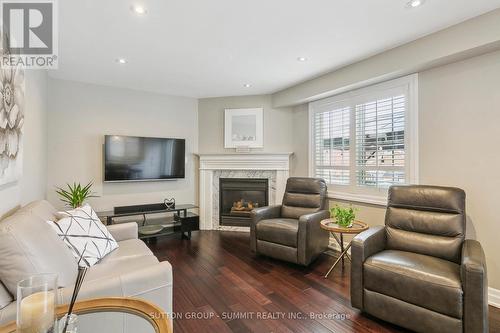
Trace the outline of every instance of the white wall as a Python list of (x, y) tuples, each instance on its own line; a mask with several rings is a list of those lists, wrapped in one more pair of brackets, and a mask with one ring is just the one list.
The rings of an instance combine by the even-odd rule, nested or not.
[[(478, 239), (483, 245), (487, 258), (489, 285), (500, 290), (500, 262), (497, 258), (500, 248), (498, 237), (500, 229), (500, 217), (497, 208), (500, 197), (500, 140), (497, 133), (500, 122), (500, 51), (487, 54), (419, 73), (419, 149), (420, 183), (460, 187), (464, 189), (467, 195), (467, 237)], [(354, 204), (360, 209), (358, 218), (372, 225), (384, 224), (385, 207), (361, 204)], [(294, 126), (298, 132), (307, 132), (308, 126), (306, 121), (307, 109), (304, 105), (293, 108), (296, 113)], [(295, 150), (298, 160), (307, 160), (308, 149), (307, 142), (298, 141)], [(301, 163), (301, 170), (296, 170), (296, 174), (307, 175), (308, 171), (307, 164)], [(331, 200), (331, 205), (339, 203)]]
[(500, 216), (498, 212), (498, 204), (500, 196), (500, 139), (497, 134), (500, 122), (500, 51), (421, 73), (419, 80), (420, 128), (420, 178), (422, 183), (438, 184), (456, 186), (464, 189), (467, 195), (468, 237), (478, 239), (482, 244), (486, 253), (490, 286), (500, 290), (500, 264), (498, 257), (500, 246), (498, 239), (500, 232)]
[(307, 125), (309, 120), (308, 113), (308, 104), (303, 104), (293, 107), (291, 112), (292, 118), (293, 139), (292, 141), (294, 154), (292, 158), (292, 162), (290, 176), (308, 176), (308, 167), (309, 163), (308, 156), (309, 129)]
[(200, 153), (230, 153), (235, 151), (235, 149), (224, 149), (224, 109), (229, 108), (243, 108), (262, 107), (264, 110), (264, 148), (257, 151), (270, 152), (292, 152), (293, 145), (292, 116), (290, 108), (271, 108), (271, 95), (256, 95), (252, 96), (242, 96), (210, 98), (200, 99), (198, 107), (199, 113), (199, 149)]
[[(55, 187), (74, 181), (83, 183), (94, 181), (94, 189), (100, 197), (90, 201), (96, 210), (109, 209), (115, 206), (148, 203), (163, 202), (164, 198), (175, 197), (178, 203), (197, 203), (197, 183), (194, 153), (198, 151), (198, 140), (197, 99), (177, 97), (124, 89), (59, 80), (49, 78), (49, 94), (48, 177), (47, 198), (54, 204), (62, 206), (54, 191)], [(121, 183), (103, 183), (103, 143), (105, 134), (158, 137), (186, 138), (186, 152), (187, 162), (185, 179), (172, 181)]]
[(33, 200), (44, 199), (46, 190), (47, 154), (47, 72), (43, 70), (34, 70), (30, 69), (25, 71), (25, 109), (23, 171), (22, 179), (17, 182), (0, 186), (0, 216), (11, 210), (17, 206), (26, 204)]

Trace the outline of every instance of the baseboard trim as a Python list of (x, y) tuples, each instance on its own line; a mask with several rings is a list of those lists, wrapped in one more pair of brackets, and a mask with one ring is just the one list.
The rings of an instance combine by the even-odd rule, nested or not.
[[(488, 304), (493, 307), (500, 308), (500, 290), (489, 287), (488, 290)], [(340, 247), (336, 241), (331, 236), (329, 244), (329, 249), (333, 250), (337, 252), (340, 252)], [(343, 243), (345, 247), (349, 244), (346, 242)], [(350, 253), (350, 250), (347, 252)]]
[(494, 307), (500, 308), (500, 290), (489, 287), (488, 290), (488, 304)]
[(223, 231), (228, 231), (241, 232), (245, 232), (249, 233), (250, 231), (250, 227), (246, 227), (228, 226), (218, 226), (216, 230)]

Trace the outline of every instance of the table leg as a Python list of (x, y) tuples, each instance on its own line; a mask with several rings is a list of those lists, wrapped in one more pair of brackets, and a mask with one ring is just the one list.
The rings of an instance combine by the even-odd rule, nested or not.
[(331, 234), (334, 238), (340, 247), (341, 242), (337, 235), (333, 232), (331, 232)]
[[(340, 241), (341, 253), (344, 253), (344, 246), (343, 237), (343, 233), (340, 233)], [(342, 260), (342, 267), (343, 269), (345, 265), (344, 262), (344, 256), (341, 256)]]
[[(343, 240), (342, 238), (342, 242), (339, 238), (335, 233), (331, 232), (331, 234), (337, 242), (341, 248), (342, 249)], [(346, 253), (345, 257), (351, 261), (352, 261), (350, 256), (349, 253)], [(342, 252), (342, 250), (340, 251)]]
[(324, 277), (326, 279), (328, 276), (336, 266), (339, 262), (341, 260), (342, 260), (345, 255), (346, 255), (352, 244), (352, 240), (343, 251), (340, 255), (339, 257), (332, 266), (329, 270)]

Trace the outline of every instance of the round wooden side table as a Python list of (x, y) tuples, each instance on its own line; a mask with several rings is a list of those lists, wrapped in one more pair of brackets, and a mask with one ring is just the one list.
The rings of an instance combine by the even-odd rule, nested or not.
[[(347, 253), (350, 248), (352, 244), (352, 240), (344, 249), (343, 234), (358, 234), (370, 228), (366, 223), (359, 221), (354, 221), (351, 227), (344, 227), (339, 225), (332, 219), (325, 219), (320, 222), (321, 228), (331, 233), (339, 245), (341, 249), (341, 253), (339, 257), (332, 266), (323, 278), (327, 278), (328, 276), (340, 261), (342, 261), (342, 267), (344, 267), (344, 257), (350, 258), (349, 254)], [(340, 239), (336, 234), (340, 234)]]

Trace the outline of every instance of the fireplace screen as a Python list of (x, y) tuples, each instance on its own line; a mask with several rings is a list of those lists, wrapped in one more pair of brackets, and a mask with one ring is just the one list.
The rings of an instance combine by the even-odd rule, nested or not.
[(250, 213), (252, 209), (268, 205), (268, 179), (224, 178), (220, 178), (220, 185), (219, 189), (220, 195), (219, 201), (220, 225), (227, 226), (250, 226)]

